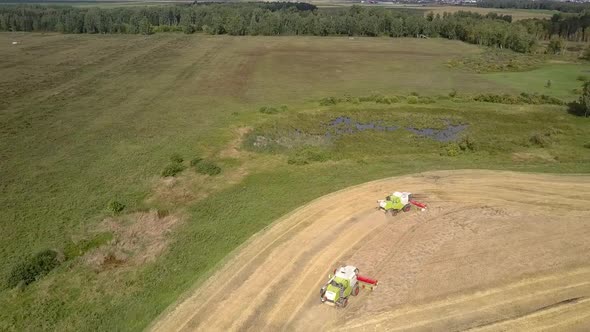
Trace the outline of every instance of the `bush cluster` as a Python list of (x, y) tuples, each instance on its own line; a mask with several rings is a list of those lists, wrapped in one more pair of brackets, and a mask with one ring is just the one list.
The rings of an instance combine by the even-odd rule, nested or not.
[(466, 135), (460, 138), (457, 142), (452, 142), (444, 146), (442, 152), (441, 150), (440, 155), (453, 157), (457, 156), (463, 152), (470, 152), (478, 150), (478, 145), (474, 139), (470, 135)]
[(454, 157), (459, 155), (461, 151), (461, 150), (460, 146), (456, 143), (451, 143), (445, 146), (445, 152), (447, 156)]
[(384, 104), (390, 104), (399, 102), (401, 100), (396, 96), (388, 97), (380, 94), (372, 94), (374, 95), (360, 97), (357, 99), (361, 102), (372, 102)]
[(200, 163), (202, 160), (203, 162), (203, 158), (199, 157), (197, 157), (193, 158), (190, 162), (190, 165), (193, 167)]
[(458, 144), (459, 148), (463, 151), (475, 151), (479, 148), (474, 138), (468, 135), (465, 135), (459, 140)]
[(407, 97), (406, 100), (408, 104), (417, 104), (419, 102), (419, 98), (416, 96), (410, 95), (412, 96)]
[(535, 133), (530, 136), (529, 141), (534, 145), (540, 146), (540, 147), (544, 148), (549, 146), (552, 144), (552, 140), (550, 136), (546, 133)]
[(531, 70), (542, 65), (545, 60), (546, 56), (538, 54), (525, 54), (512, 52), (508, 50), (495, 48), (488, 48), (484, 53), (476, 55), (463, 57), (449, 61), (448, 66), (454, 68), (458, 67), (467, 69), (479, 73), (502, 72), (511, 72)]
[(562, 105), (565, 103), (563, 101), (557, 98), (550, 96), (542, 94), (529, 94), (524, 92), (519, 95), (499, 94), (479, 94), (474, 96), (473, 101), (493, 103), (510, 104), (532, 104), (536, 105), (545, 104), (558, 105)]
[[(529, 93), (524, 92), (518, 95), (485, 93), (472, 96), (464, 95), (459, 97), (456, 90), (452, 90), (447, 96), (438, 96), (438, 99), (450, 99), (454, 102), (467, 102), (471, 101), (482, 102), (506, 104), (525, 104), (540, 105), (544, 104), (553, 105), (564, 105), (563, 101), (557, 98), (543, 94)], [(362, 96), (357, 98), (348, 96), (343, 98), (327, 97), (320, 100), (320, 106), (330, 106), (345, 102), (353, 103), (364, 102), (372, 102), (384, 104), (390, 104), (397, 103), (404, 100), (409, 104), (428, 104), (436, 102), (435, 98), (424, 96), (420, 96), (417, 92), (412, 92), (407, 97), (403, 96), (384, 96), (379, 94), (375, 94), (368, 96)]]
[(283, 105), (277, 108), (275, 107), (262, 106), (264, 107), (259, 108), (259, 112), (265, 114), (275, 114), (286, 111), (288, 109), (286, 105)]
[(170, 161), (173, 163), (182, 163), (184, 161), (183, 157), (179, 154), (172, 154), (170, 157)]
[(122, 203), (118, 201), (114, 200), (113, 200), (108, 203), (107, 209), (114, 214), (117, 214), (123, 211), (126, 206)]
[(222, 170), (219, 166), (214, 163), (210, 161), (204, 160), (202, 160), (194, 165), (196, 172), (203, 174), (212, 176), (220, 174)]
[(58, 252), (54, 250), (44, 250), (25, 260), (13, 267), (8, 276), (7, 281), (7, 285), (10, 289), (21, 284), (26, 286), (39, 279), (43, 276), (47, 274), (61, 263), (58, 257)]
[(185, 166), (182, 164), (184, 160), (182, 156), (179, 154), (175, 153), (170, 156), (170, 164), (169, 164), (162, 170), (161, 175), (163, 177), (173, 177), (184, 170)]
[(184, 170), (186, 168), (180, 163), (172, 163), (168, 165), (167, 165), (161, 173), (162, 177), (173, 177)]
[(341, 102), (342, 100), (338, 98), (334, 97), (326, 97), (320, 100), (320, 106), (330, 106), (335, 105)]
[(537, 146), (544, 148), (548, 147), (554, 142), (555, 136), (563, 133), (562, 129), (552, 127), (542, 132), (537, 132), (532, 134), (529, 138), (529, 142)]

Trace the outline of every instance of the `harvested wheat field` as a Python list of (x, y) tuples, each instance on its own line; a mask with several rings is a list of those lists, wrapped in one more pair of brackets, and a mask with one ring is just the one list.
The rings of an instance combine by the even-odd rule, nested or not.
[[(585, 330), (590, 324), (590, 176), (564, 176), (468, 170), (433, 172), (385, 179), (356, 186), (322, 197), (290, 214), (250, 240), (210, 278), (164, 315), (152, 328), (159, 331), (225, 330), (417, 330), (529, 330), (535, 327), (544, 327), (555, 330)], [(331, 270), (342, 264), (356, 265), (363, 274), (379, 280), (379, 285), (374, 291), (362, 290), (360, 296), (352, 298), (345, 309), (320, 304), (318, 293)], [(395, 190), (411, 191), (430, 206), (426, 211), (413, 210), (393, 217), (376, 210), (376, 200)]]

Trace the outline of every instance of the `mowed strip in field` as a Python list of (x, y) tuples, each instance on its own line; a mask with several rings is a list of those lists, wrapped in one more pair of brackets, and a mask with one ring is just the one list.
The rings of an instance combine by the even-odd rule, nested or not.
[[(447, 330), (551, 327), (569, 329), (579, 329), (590, 324), (590, 317), (587, 312), (590, 287), (589, 244), (586, 239), (590, 231), (589, 176), (561, 176), (482, 171), (456, 171), (427, 173), (375, 181), (333, 193), (297, 210), (254, 238), (218, 272), (154, 326), (154, 331), (299, 330)], [(358, 267), (363, 274), (379, 280), (379, 286), (373, 291), (363, 290), (361, 296), (351, 298), (348, 308), (339, 310), (319, 303), (318, 291), (329, 272), (340, 264), (351, 264)], [(391, 218), (374, 209), (375, 201), (385, 193), (409, 188), (430, 206), (426, 211), (412, 211)], [(551, 202), (555, 192), (559, 193), (559, 210)]]

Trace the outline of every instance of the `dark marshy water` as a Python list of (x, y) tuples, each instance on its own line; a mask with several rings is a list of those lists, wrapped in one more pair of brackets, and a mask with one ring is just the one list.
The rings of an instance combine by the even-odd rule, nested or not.
[(447, 142), (455, 140), (461, 132), (462, 132), (469, 126), (465, 124), (457, 125), (453, 125), (448, 121), (446, 121), (446, 127), (442, 129), (425, 128), (419, 129), (411, 127), (404, 127), (392, 125), (384, 125), (382, 121), (366, 122), (358, 122), (348, 117), (342, 116), (334, 119), (327, 123), (329, 131), (324, 135), (328, 137), (335, 135), (351, 134), (368, 130), (373, 131), (395, 131), (400, 129), (408, 131), (417, 135), (427, 137), (435, 140), (439, 142)]

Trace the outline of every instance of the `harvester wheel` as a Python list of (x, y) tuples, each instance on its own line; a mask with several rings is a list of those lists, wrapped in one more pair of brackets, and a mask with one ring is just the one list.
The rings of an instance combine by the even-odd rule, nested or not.
[(341, 306), (343, 307), (341, 308), (345, 308), (347, 306), (348, 302), (348, 298), (347, 298), (345, 299), (344, 299)]
[(360, 288), (358, 284), (354, 287), (354, 288), (352, 292), (353, 297), (354, 296), (358, 296)]
[(411, 207), (411, 204), (408, 204), (403, 207), (403, 211), (406, 212), (410, 211)]
[(394, 216), (396, 216), (399, 211), (395, 209), (391, 209), (390, 212), (391, 210), (391, 215)]

